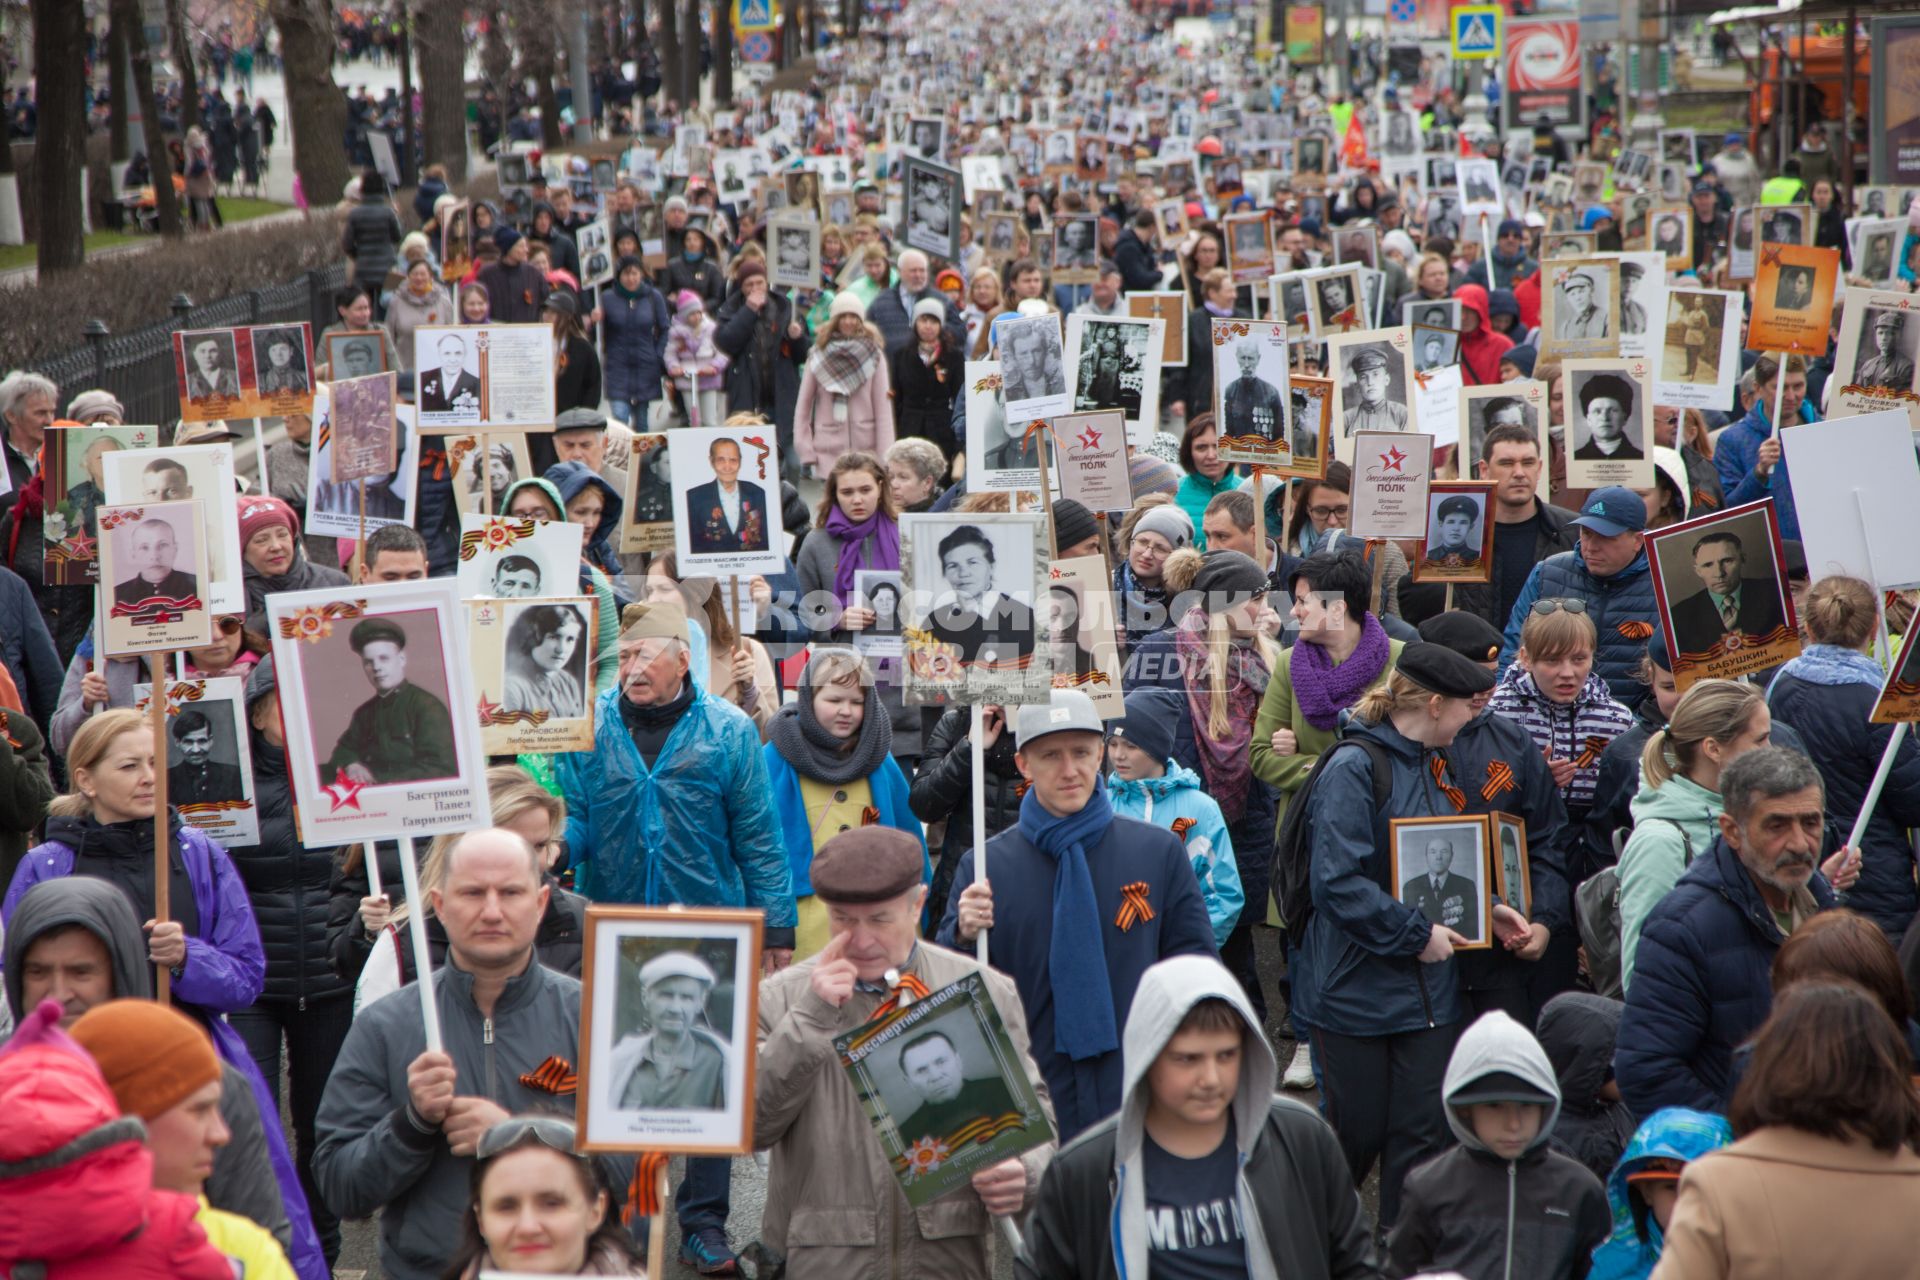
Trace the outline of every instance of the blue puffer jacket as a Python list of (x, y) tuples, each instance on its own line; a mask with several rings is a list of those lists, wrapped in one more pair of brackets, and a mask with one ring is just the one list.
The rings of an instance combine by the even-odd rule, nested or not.
[[(1760, 445), (1773, 435), (1770, 417), (1772, 402), (1770, 397), (1757, 400), (1747, 414), (1724, 430), (1716, 442), (1713, 460), (1729, 507), (1772, 496), (1782, 539), (1799, 540), (1801, 533), (1786, 460), (1784, 455), (1767, 476), (1758, 476), (1754, 470)], [(1804, 402), (1798, 415), (1801, 423), (1818, 422), (1822, 419), (1811, 400)], [(1788, 428), (1798, 424), (1788, 421)]]
[(671, 317), (667, 304), (657, 289), (643, 279), (639, 292), (630, 295), (617, 282), (601, 293), (602, 323), (602, 361), (606, 399), (616, 403), (653, 401), (661, 397), (664, 372), (664, 354)]
[[(1668, 1105), (1724, 1113), (1731, 1093), (1733, 1050), (1761, 1025), (1771, 1008), (1770, 965), (1784, 939), (1753, 879), (1724, 839), (1716, 839), (1710, 851), (1696, 857), (1672, 891), (1654, 908), (1642, 930), (1614, 1059), (1616, 1076), (1624, 1101), (1641, 1117)], [(1804, 913), (1834, 907), (1834, 893), (1816, 870), (1799, 907)]]
[(1157, 779), (1125, 780), (1116, 773), (1108, 776), (1109, 795), (1115, 814), (1172, 830), (1184, 841), (1203, 896), (1216, 945), (1223, 948), (1239, 919), (1245, 902), (1233, 844), (1218, 805), (1204, 790), (1198, 773), (1169, 759), (1166, 773)]
[(1439, 790), (1430, 763), (1433, 753), (1400, 734), (1390, 723), (1372, 725), (1349, 718), (1344, 738), (1367, 737), (1385, 750), (1391, 762), (1390, 796), (1384, 810), (1375, 810), (1370, 758), (1359, 748), (1323, 752), (1312, 792), (1310, 889), (1314, 911), (1293, 955), (1293, 1013), (1297, 1022), (1348, 1036), (1382, 1036), (1453, 1024), (1463, 1016), (1456, 960), (1424, 965), (1418, 958), (1431, 937), (1431, 924), (1419, 909), (1396, 900), (1391, 889), (1390, 818), (1437, 816), (1457, 812)]
[(1536, 565), (1523, 586), (1507, 622), (1499, 663), (1503, 674), (1518, 650), (1522, 627), (1534, 603), (1539, 599), (1576, 597), (1584, 600), (1599, 637), (1593, 670), (1605, 679), (1614, 698), (1629, 704), (1643, 692), (1636, 674), (1657, 618), (1652, 579), (1644, 550), (1620, 573), (1602, 579), (1589, 571), (1579, 549), (1554, 555)]
[[(1794, 726), (1825, 784), (1825, 808), (1829, 827), (1842, 833), (1851, 831), (1894, 726), (1871, 723), (1867, 720), (1879, 693), (1883, 673), (1872, 658), (1826, 646), (1814, 646), (1784, 666), (1767, 691), (1770, 714)], [(1895, 754), (1894, 766), (1861, 840), (1861, 877), (1847, 893), (1845, 905), (1879, 922), (1897, 948), (1920, 903), (1914, 880), (1915, 858), (1904, 832), (1920, 825), (1920, 748), (1908, 734)], [(1825, 660), (1836, 653), (1843, 655), (1840, 662)]]
[(757, 730), (745, 713), (699, 688), (649, 770), (619, 712), (617, 687), (597, 698), (594, 750), (554, 756), (555, 775), (567, 804), (566, 841), (571, 864), (581, 867), (577, 888), (592, 901), (646, 905), (757, 907), (766, 911), (766, 946), (791, 948), (797, 918), (790, 876)]

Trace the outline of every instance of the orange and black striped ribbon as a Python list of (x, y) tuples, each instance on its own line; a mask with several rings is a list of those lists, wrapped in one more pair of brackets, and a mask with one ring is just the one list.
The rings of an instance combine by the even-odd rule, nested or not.
[(1174, 834), (1185, 841), (1190, 830), (1197, 825), (1197, 819), (1189, 816), (1183, 816), (1174, 820), (1171, 824), (1171, 829)]
[(1606, 747), (1608, 739), (1598, 736), (1591, 736), (1586, 739), (1584, 748), (1574, 761), (1576, 769), (1587, 768), (1596, 762)]
[(1505, 791), (1517, 789), (1517, 784), (1511, 767), (1505, 762), (1497, 759), (1489, 762), (1487, 769), (1487, 779), (1480, 792), (1483, 800), (1490, 802), (1498, 795)]
[(1443, 755), (1436, 754), (1430, 757), (1430, 766), (1436, 785), (1454, 806), (1457, 812), (1464, 812), (1466, 800), (1464, 792), (1461, 788), (1450, 784), (1446, 781), (1447, 761)]
[(661, 1188), (669, 1157), (665, 1152), (649, 1151), (640, 1154), (636, 1160), (626, 1202), (621, 1211), (623, 1223), (630, 1224), (637, 1218), (651, 1218), (661, 1213), (664, 1205)]
[(876, 807), (869, 805), (862, 808), (860, 817), (862, 826), (868, 826), (877, 825), (880, 820), (880, 814)]
[(1149, 885), (1145, 882), (1132, 882), (1122, 887), (1123, 901), (1114, 921), (1123, 932), (1127, 932), (1137, 923), (1151, 920), (1156, 916), (1148, 901)]
[(1633, 641), (1644, 641), (1652, 636), (1654, 629), (1652, 624), (1643, 620), (1629, 620), (1618, 623), (1616, 630), (1623, 638)]
[(550, 1056), (536, 1069), (518, 1077), (523, 1087), (562, 1096), (572, 1096), (577, 1092), (578, 1077), (570, 1062), (558, 1056)]

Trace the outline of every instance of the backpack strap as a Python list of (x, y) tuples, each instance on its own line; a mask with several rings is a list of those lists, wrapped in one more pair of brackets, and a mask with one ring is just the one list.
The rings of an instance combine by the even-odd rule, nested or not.
[(1684, 857), (1683, 866), (1690, 866), (1694, 853), (1689, 833), (1681, 823), (1673, 819), (1656, 817), (1648, 820), (1664, 823), (1673, 827), (1679, 834), (1682, 840)]

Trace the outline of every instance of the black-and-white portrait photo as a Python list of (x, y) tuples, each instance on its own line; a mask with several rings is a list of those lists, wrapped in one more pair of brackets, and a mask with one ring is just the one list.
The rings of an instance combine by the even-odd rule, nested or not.
[(1461, 304), (1456, 298), (1434, 300), (1412, 299), (1402, 304), (1402, 321), (1415, 328), (1424, 327), (1457, 330), (1461, 328), (1460, 313)]
[(1097, 268), (1098, 246), (1097, 218), (1087, 215), (1058, 218), (1053, 227), (1053, 267), (1057, 276), (1066, 273), (1091, 273)]
[(1288, 360), (1286, 336), (1282, 325), (1255, 322), (1246, 336), (1234, 338), (1213, 347), (1214, 377), (1218, 402), (1217, 425), (1220, 436), (1281, 441), (1285, 415)]
[(1425, 372), (1457, 363), (1462, 335), (1455, 331), (1416, 325), (1413, 329), (1413, 359), (1416, 372)]
[(1348, 440), (1358, 431), (1405, 431), (1409, 429), (1409, 389), (1404, 356), (1386, 339), (1344, 345), (1340, 355), (1339, 375), (1342, 412), (1341, 435)]
[(1455, 166), (1463, 212), (1469, 219), (1481, 216), (1498, 217), (1504, 210), (1497, 162), (1489, 159), (1463, 159)]
[[(1662, 545), (1661, 561), (1678, 652), (1696, 654), (1762, 641), (1786, 624), (1782, 589), (1771, 554), (1771, 536), (1763, 514), (1753, 513), (1728, 519), (1698, 534), (1686, 545)], [(1673, 572), (1684, 553), (1685, 573)]]
[(909, 127), (909, 147), (914, 154), (924, 159), (939, 160), (945, 153), (945, 121), (936, 117), (913, 117)]
[(1150, 357), (1150, 326), (1136, 323), (1122, 323), (1081, 317), (1077, 367), (1074, 372), (1073, 412), (1081, 412), (1119, 408), (1128, 421), (1138, 421), (1142, 415), (1143, 394)]
[(1653, 215), (1652, 224), (1651, 249), (1670, 260), (1686, 260), (1690, 266), (1690, 250), (1689, 221), (1685, 210), (1660, 210)]
[(336, 333), (327, 336), (325, 353), (329, 380), (335, 382), (370, 376), (385, 371), (387, 337), (382, 330), (368, 333)]
[(1456, 158), (1444, 155), (1430, 154), (1424, 157), (1425, 171), (1425, 188), (1429, 193), (1444, 189), (1456, 188), (1457, 183)]
[(790, 288), (815, 288), (820, 283), (820, 272), (818, 242), (820, 234), (819, 224), (809, 219), (805, 222), (771, 221), (768, 228), (773, 242), (768, 274), (773, 285)]
[[(731, 962), (718, 969), (694, 948), (664, 949), (622, 973), (624, 989), (615, 996), (623, 1010), (638, 1005), (639, 1024), (615, 1041), (608, 1065), (610, 1096), (619, 1110), (725, 1110), (730, 1044), (709, 1016), (708, 1005), (723, 971), (732, 979)], [(629, 949), (644, 949), (630, 942)]]
[(308, 393), (311, 389), (304, 332), (300, 326), (255, 327), (251, 333), (255, 379), (258, 393), (264, 396)]
[(1486, 826), (1482, 821), (1437, 822), (1397, 820), (1392, 825), (1395, 881), (1400, 901), (1420, 911), (1431, 922), (1452, 930), (1472, 944), (1484, 945), (1489, 941)]
[(1419, 149), (1419, 133), (1414, 115), (1406, 110), (1389, 110), (1386, 115), (1386, 126), (1382, 150), (1384, 154), (1394, 156), (1409, 156), (1417, 154)]
[(1610, 312), (1611, 296), (1607, 272), (1597, 266), (1583, 266), (1554, 272), (1554, 337), (1560, 341), (1575, 342), (1616, 336), (1613, 317)]
[(1317, 475), (1323, 472), (1322, 458), (1330, 423), (1331, 384), (1324, 378), (1291, 377), (1288, 386), (1288, 411), (1289, 439), (1294, 467)]
[(1377, 229), (1371, 226), (1341, 228), (1335, 235), (1335, 257), (1337, 262), (1343, 264), (1355, 263), (1371, 268), (1377, 265)]
[(1582, 369), (1567, 372), (1569, 401), (1578, 411), (1571, 415), (1569, 438), (1571, 458), (1580, 461), (1637, 461), (1645, 457), (1646, 426), (1649, 409), (1639, 383), (1622, 372)]
[(1722, 345), (1727, 317), (1727, 297), (1716, 292), (1675, 289), (1670, 292), (1660, 370), (1660, 381), (1705, 384), (1717, 384), (1721, 378)]
[[(1501, 392), (1486, 394), (1474, 394), (1475, 389), (1469, 388), (1464, 396), (1467, 455), (1477, 468), (1485, 455), (1486, 433), (1495, 426), (1509, 425), (1524, 428), (1532, 439), (1540, 440), (1540, 415), (1526, 395)], [(1544, 462), (1546, 450), (1543, 445), (1539, 451)], [(1526, 384), (1536, 389), (1539, 384)], [(1480, 478), (1492, 478), (1481, 473)]]
[(984, 231), (981, 242), (986, 256), (998, 260), (1010, 259), (1017, 254), (1019, 214), (1010, 212), (993, 212), (983, 215)]
[(1299, 175), (1324, 175), (1327, 170), (1327, 141), (1320, 136), (1308, 136), (1297, 140), (1295, 170)]
[(1581, 258), (1593, 253), (1595, 249), (1596, 235), (1590, 232), (1556, 232), (1547, 236), (1544, 241), (1544, 259), (1551, 260)]
[(1518, 819), (1496, 814), (1491, 817), (1496, 832), (1499, 876), (1498, 885), (1501, 898), (1506, 905), (1527, 919), (1531, 918), (1531, 890), (1527, 857), (1525, 824)]
[(168, 719), (167, 767), (168, 773), (168, 802), (179, 807), (245, 799), (241, 765), (241, 751), (226, 704), (215, 704), (211, 711), (190, 704)]
[(309, 711), (314, 721), (314, 758), (320, 762), (319, 783), (323, 788), (341, 775), (362, 785), (386, 785), (456, 777), (459, 773), (438, 616), (432, 609), (367, 617), (319, 642), (307, 662)]
[(909, 1147), (926, 1138), (944, 1142), (970, 1122), (983, 1117), (998, 1117), (1019, 1109), (992, 1059), (974, 1064), (970, 1072), (968, 1058), (950, 1031), (936, 1028), (903, 1039), (897, 1048), (888, 1047), (893, 1066), (917, 1103), (907, 1114), (894, 1116), (903, 1143)]
[(524, 437), (467, 437), (472, 443), (462, 462), (457, 492), (464, 510), (479, 511), (483, 508), (494, 513), (503, 513), (507, 491), (529, 472), (530, 466)]
[(938, 643), (952, 647), (956, 661), (963, 666), (1013, 664), (1033, 653), (1036, 643), (1034, 605), (1036, 587), (1034, 525), (1022, 522), (998, 523), (965, 516), (950, 516), (936, 538), (925, 528), (914, 544), (911, 572), (914, 607), (924, 609), (924, 627)]
[(905, 615), (904, 575), (898, 570), (879, 570), (861, 569), (855, 571), (854, 597), (859, 606), (869, 609), (874, 613), (874, 624), (854, 634), (854, 644), (857, 651), (873, 657), (892, 658), (900, 656)]
[(544, 712), (555, 719), (576, 719), (586, 715), (591, 689), (587, 660), (591, 642), (586, 616), (578, 605), (538, 603), (508, 607), (502, 709), (506, 711)]
[(1650, 311), (1647, 301), (1658, 293), (1665, 272), (1656, 275), (1649, 272), (1642, 263), (1622, 254), (1619, 264), (1621, 300), (1619, 327), (1622, 339), (1647, 335), (1649, 315), (1658, 313)]
[(1763, 243), (1801, 245), (1805, 243), (1805, 215), (1798, 207), (1775, 206), (1764, 210), (1761, 238)]
[(1894, 274), (1896, 247), (1900, 232), (1896, 229), (1870, 229), (1863, 230), (1860, 239), (1860, 246), (1856, 256), (1857, 262), (1856, 273), (1875, 284), (1888, 283)]
[(457, 333), (447, 332), (438, 336), (433, 349), (438, 361), (437, 366), (419, 370), (417, 374), (417, 392), (421, 413), (479, 413), (481, 389), (478, 374), (478, 359), (466, 337)]
[(1416, 566), (1416, 580), (1452, 581), (1484, 581), (1491, 569), (1486, 544), (1491, 532), (1488, 521), (1489, 490), (1482, 488), (1469, 489), (1437, 481), (1429, 492), (1426, 536)]
[(1064, 366), (1063, 336), (1059, 316), (1020, 316), (1003, 321), (998, 341), (1003, 380), (1003, 399), (1008, 420), (1022, 423), (1068, 411), (1070, 390)]
[(1875, 308), (1867, 311), (1854, 357), (1852, 384), (1866, 387), (1905, 391), (1913, 390), (1916, 367), (1915, 352), (1920, 343), (1920, 324), (1909, 324), (1907, 313), (1891, 308)]
[(1778, 272), (1773, 301), (1776, 310), (1803, 311), (1812, 306), (1816, 273), (1812, 266), (1783, 265)]
[(962, 185), (961, 173), (933, 163), (910, 159), (906, 165), (906, 239), (909, 246), (949, 259), (957, 256)]
[(185, 355), (184, 398), (193, 401), (213, 400), (238, 397), (240, 393), (234, 336), (231, 330), (211, 330), (180, 334), (180, 343)]
[(1356, 271), (1346, 270), (1312, 277), (1309, 289), (1309, 296), (1315, 333), (1323, 334), (1348, 332), (1368, 327), (1359, 305), (1358, 275)]

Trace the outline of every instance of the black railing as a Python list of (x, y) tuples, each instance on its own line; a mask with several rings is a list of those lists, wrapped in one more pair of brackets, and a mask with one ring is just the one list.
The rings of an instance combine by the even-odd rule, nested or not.
[(60, 390), (58, 404), (64, 406), (80, 391), (97, 388), (112, 392), (124, 408), (127, 422), (152, 425), (171, 424), (179, 417), (179, 398), (172, 353), (172, 336), (175, 331), (309, 321), (315, 335), (335, 320), (334, 294), (347, 283), (347, 265), (343, 262), (308, 271), (294, 280), (196, 306), (184, 293), (174, 297), (170, 319), (126, 334), (112, 335), (101, 320), (90, 321), (84, 333), (88, 345), (34, 364), (32, 369), (54, 381)]

